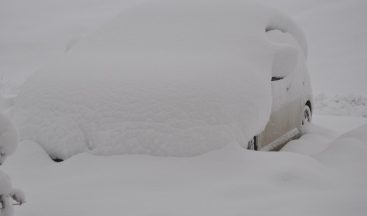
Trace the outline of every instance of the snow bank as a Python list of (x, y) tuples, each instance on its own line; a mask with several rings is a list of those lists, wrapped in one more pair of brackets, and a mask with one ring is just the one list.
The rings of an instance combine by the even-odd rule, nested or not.
[(317, 115), (313, 115), (313, 124), (307, 125), (301, 138), (296, 140), (291, 141), (285, 146), (280, 150), (283, 151), (292, 152), (306, 155), (315, 156), (323, 152), (338, 138), (344, 134), (358, 129), (367, 124), (367, 119), (365, 118), (349, 116), (318, 115)]
[[(337, 132), (318, 126), (310, 124), (306, 126), (303, 130), (303, 134), (304, 133), (300, 139), (290, 141), (280, 150), (283, 151), (290, 152), (294, 152), (306, 155), (314, 156), (325, 150), (334, 139), (338, 137), (339, 134)], [(313, 116), (313, 122), (315, 121), (315, 116)]]
[(45, 67), (32, 76), (20, 92), (15, 109), (15, 115), (22, 139), (29, 139), (41, 144), (51, 156), (65, 158), (80, 152), (89, 151), (99, 154), (139, 153), (157, 155), (189, 156), (198, 154), (221, 147), (229, 143), (246, 143), (255, 134), (261, 132), (267, 122), (271, 107), (270, 70), (275, 50), (279, 47), (266, 39), (265, 30), (276, 16), (285, 17), (266, 8), (237, 1), (161, 1), (149, 4), (145, 4), (125, 12), (109, 25), (82, 41), (66, 54), (62, 60)]
[[(16, 152), (16, 161), (10, 160), (6, 168), (25, 188), (31, 204), (15, 210), (18, 216), (36, 215), (40, 216), (49, 215), (131, 215), (193, 215), (230, 216), (246, 214), (283, 216), (296, 214), (302, 216), (343, 216), (347, 215), (364, 216), (367, 211), (365, 203), (367, 196), (367, 175), (366, 171), (367, 158), (366, 143), (367, 125), (332, 142), (322, 150), (312, 156), (305, 156), (301, 150), (297, 153), (285, 152), (261, 152), (247, 151), (235, 145), (230, 146), (195, 157), (186, 158), (168, 157), (154, 157), (143, 155), (122, 155), (104, 157), (87, 154), (80, 154), (62, 163), (50, 163), (50, 160), (39, 166), (37, 161), (45, 156), (44, 152), (31, 150), (36, 146), (26, 141), (20, 145), (25, 150)], [(308, 138), (302, 137), (296, 145), (307, 145), (311, 143), (315, 146), (327, 139), (335, 139), (334, 135), (327, 130), (316, 127), (309, 131), (311, 136), (315, 132), (315, 138), (307, 142)], [(20, 170), (29, 170), (37, 175), (30, 175)], [(33, 155), (32, 159), (28, 158), (29, 153)], [(316, 135), (322, 135), (319, 140)]]
[[(364, 126), (345, 134), (330, 144), (326, 150), (321, 153), (318, 157), (323, 163), (333, 167), (336, 169), (340, 169), (347, 173), (351, 173), (350, 172), (359, 174), (361, 171), (365, 174), (366, 169), (367, 141), (367, 125)], [(363, 175), (364, 179), (358, 179), (367, 182), (367, 175)]]

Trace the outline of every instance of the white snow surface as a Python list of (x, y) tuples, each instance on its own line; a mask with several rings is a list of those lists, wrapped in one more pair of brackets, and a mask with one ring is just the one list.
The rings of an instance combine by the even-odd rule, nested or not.
[(332, 96), (321, 94), (314, 98), (315, 111), (317, 114), (324, 115), (348, 116), (364, 117), (367, 118), (367, 97), (363, 96), (359, 96), (351, 94), (349, 95), (336, 95)]
[[(316, 125), (312, 125), (301, 139), (289, 143), (283, 150), (288, 152), (252, 152), (241, 149), (233, 145), (217, 151), (191, 158), (153, 157), (141, 155), (132, 155), (101, 157), (88, 154), (79, 154), (63, 163), (54, 164), (39, 145), (31, 141), (23, 141), (14, 155), (2, 166), (12, 178), (14, 184), (25, 189), (30, 202), (21, 207), (15, 207), (16, 216), (111, 215), (186, 215), (229, 215), (276, 215), (365, 216), (367, 211), (366, 138), (367, 131), (365, 126), (338, 139), (341, 134), (367, 124), (367, 119), (358, 117), (315, 115), (313, 120)], [(0, 6), (0, 93), (14, 93), (27, 76), (51, 59), (57, 59), (58, 55), (73, 46), (78, 40), (118, 14), (123, 7), (138, 1), (102, 0), (65, 0), (61, 1), (39, 0), (2, 0)], [(258, 0), (290, 13), (306, 32), (309, 43), (309, 63), (315, 95), (322, 93), (345, 95), (352, 93), (356, 95), (366, 95), (366, 40), (366, 0)], [(346, 98), (342, 96), (332, 96), (316, 101), (317, 113), (361, 116), (364, 112), (362, 106), (354, 102), (352, 98), (364, 98), (357, 96)], [(13, 101), (0, 102), (1, 109), (7, 109)], [(343, 103), (336, 103), (340, 98)]]
[(4, 114), (0, 112), (0, 165), (5, 161), (7, 157), (14, 153), (17, 147), (18, 141), (18, 134), (16, 129), (12, 122), (10, 121), (9, 117)]
[[(17, 189), (13, 189), (9, 176), (1, 170), (0, 171), (0, 216), (13, 216), (13, 199), (20, 204), (25, 203), (25, 196), (22, 191)], [(18, 143), (17, 131), (12, 123), (8, 117), (0, 111), (0, 165), (2, 165), (8, 157), (14, 153), (17, 147)]]
[(274, 53), (282, 49), (282, 45), (273, 43), (266, 38), (265, 31), (267, 27), (279, 27), (293, 34), (302, 46), (306, 46), (302, 33), (291, 20), (275, 11), (257, 5), (235, 0), (227, 1), (177, 1), (162, 1), (144, 4), (123, 13), (110, 24), (81, 41), (58, 62), (52, 63), (35, 73), (25, 84), (19, 93), (14, 111), (21, 138), (37, 141), (54, 157), (66, 158), (78, 153), (88, 151), (99, 154), (114, 154), (129, 153), (178, 156), (195, 155), (219, 148), (229, 143), (246, 143), (253, 135), (261, 132), (268, 120), (272, 102), (270, 82)]
[[(338, 138), (339, 133), (322, 127), (322, 125), (311, 125), (308, 135), (311, 139), (304, 137), (293, 143), (294, 147), (292, 152), (256, 152), (244, 150), (236, 145), (231, 145), (219, 150), (195, 157), (155, 157), (144, 155), (97, 156), (86, 153), (77, 155), (61, 163), (53, 163), (42, 149), (35, 143), (27, 141), (21, 143), (18, 151), (5, 165), (17, 185), (22, 185), (30, 201), (23, 206), (15, 209), (18, 216), (69, 215), (172, 215), (195, 215), (228, 216), (245, 214), (256, 215), (292, 216), (296, 214), (300, 216), (343, 216), (347, 215), (362, 216), (366, 215), (367, 183), (366, 165), (367, 161), (367, 124)], [(334, 122), (334, 126), (347, 123), (349, 128), (353, 128), (362, 123), (352, 119), (349, 123), (342, 118)], [(307, 145), (323, 145), (318, 153), (310, 155), (305, 150)], [(328, 122), (315, 115), (316, 122)], [(322, 134), (322, 139), (317, 135)]]

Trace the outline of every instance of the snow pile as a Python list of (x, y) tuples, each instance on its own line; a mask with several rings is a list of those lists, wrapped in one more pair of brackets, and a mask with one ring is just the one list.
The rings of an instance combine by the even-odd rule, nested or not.
[(324, 151), (338, 138), (347, 133), (358, 129), (367, 124), (367, 118), (364, 118), (352, 116), (319, 115), (315, 114), (313, 117), (313, 124), (308, 125), (304, 128), (302, 137), (299, 139), (291, 141), (285, 146), (281, 149), (282, 151), (293, 152), (313, 156), (317, 155)]
[(7, 174), (6, 174), (0, 170), (0, 215), (3, 216), (13, 216), (14, 214), (13, 205), (21, 205), (25, 203), (26, 201), (24, 193), (20, 190), (18, 189), (14, 189), (12, 186), (11, 181)]
[(339, 138), (329, 145), (327, 149), (316, 157), (325, 164), (334, 168), (342, 171), (347, 174), (356, 176), (357, 174), (360, 178), (353, 179), (357, 182), (360, 181), (366, 185), (367, 179), (366, 169), (367, 159), (367, 125), (364, 126), (345, 134)]
[[(13, 216), (13, 205), (12, 200), (14, 200), (20, 205), (25, 202), (25, 197), (22, 191), (17, 189), (13, 189), (11, 183), (10, 179), (5, 173), (0, 170), (0, 216)], [(10, 120), (5, 115), (0, 112), (0, 166), (4, 163), (8, 156), (14, 153), (18, 143), (16, 130)]]
[(52, 157), (66, 158), (80, 152), (90, 151), (99, 154), (139, 153), (157, 155), (187, 156), (198, 154), (219, 148), (229, 143), (245, 143), (264, 128), (269, 116), (271, 105), (271, 94), (270, 79), (274, 53), (282, 46), (271, 42), (265, 37), (265, 29), (269, 26), (281, 26), (290, 32), (299, 32), (295, 37), (301, 42), (303, 37), (297, 37), (301, 32), (283, 16), (266, 8), (237, 1), (160, 1), (160, 3), (145, 4), (125, 12), (104, 28), (79, 43), (58, 62), (46, 66), (29, 79), (20, 92), (15, 109), (15, 115), (22, 139), (29, 139), (41, 144)]
[(314, 100), (315, 107), (315, 111), (317, 114), (330, 115), (335, 115), (354, 116), (367, 117), (367, 97), (354, 95), (342, 96), (337, 95), (335, 96), (329, 96), (322, 94), (317, 96)]
[[(338, 137), (338, 133), (332, 130), (326, 129), (322, 127), (313, 125), (308, 125), (303, 129), (303, 133), (301, 139), (293, 140), (287, 143), (281, 150), (281, 151), (302, 153), (301, 154), (313, 156), (318, 154), (326, 149), (332, 141)], [(319, 119), (318, 115), (316, 118)]]
[[(6, 164), (9, 171), (26, 188), (31, 204), (16, 210), (18, 216), (43, 215), (125, 215), (192, 215), (231, 216), (245, 213), (251, 215), (295, 215), (334, 216), (364, 216), (367, 211), (365, 203), (367, 196), (367, 176), (365, 169), (367, 163), (366, 138), (367, 125), (328, 143), (319, 152), (309, 156), (304, 155), (302, 145), (317, 144), (334, 138), (331, 132), (319, 127), (311, 128), (309, 135), (315, 135), (312, 141), (303, 136), (296, 145), (301, 148), (293, 148), (298, 153), (286, 152), (258, 152), (248, 151), (234, 145), (196, 157), (186, 158), (164, 157), (153, 157), (141, 155), (96, 156), (88, 154), (80, 154), (62, 163), (52, 163), (36, 144), (26, 141), (20, 144), (20, 151)], [(322, 135), (319, 140), (318, 135)]]

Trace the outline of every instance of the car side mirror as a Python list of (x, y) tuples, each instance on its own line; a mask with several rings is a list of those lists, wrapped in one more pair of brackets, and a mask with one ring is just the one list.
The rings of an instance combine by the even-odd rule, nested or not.
[(280, 46), (276, 52), (275, 53), (272, 68), (272, 81), (275, 81), (283, 79), (293, 71), (295, 70), (298, 64), (298, 51), (296, 48), (289, 46)]

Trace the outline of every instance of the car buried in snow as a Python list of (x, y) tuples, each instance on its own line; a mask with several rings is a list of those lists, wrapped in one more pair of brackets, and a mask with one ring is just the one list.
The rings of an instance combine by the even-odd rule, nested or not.
[(290, 18), (275, 10), (252, 3), (235, 0), (177, 0), (173, 1), (164, 0), (145, 3), (125, 11), (113, 21), (79, 42), (58, 61), (49, 64), (33, 74), (20, 90), (13, 112), (22, 139), (32, 140), (40, 144), (53, 160), (63, 160), (82, 152), (105, 155), (118, 154), (146, 154), (158, 156), (194, 156), (235, 143), (250, 149), (267, 150), (278, 148), (287, 141), (299, 135), (302, 125), (311, 120), (312, 103), (310, 82), (306, 67), (307, 45), (304, 35), (300, 29)]
[[(295, 52), (283, 53), (279, 53), (279, 57), (275, 56), (275, 60), (272, 69), (272, 76), (271, 80), (272, 92), (272, 111), (268, 122), (264, 130), (259, 134), (255, 136), (248, 142), (247, 149), (254, 150), (277, 150), (284, 146), (289, 141), (300, 136), (305, 125), (311, 122), (312, 116), (312, 110), (313, 106), (310, 80), (306, 64), (306, 55), (299, 55), (303, 50), (292, 50)], [(269, 28), (266, 33), (270, 40), (276, 43), (289, 45), (297, 48), (297, 42), (292, 39), (292, 35), (283, 29)], [(279, 63), (279, 69), (276, 64)]]

